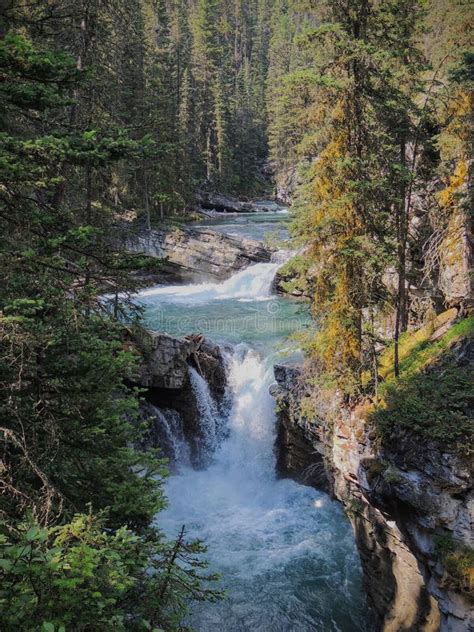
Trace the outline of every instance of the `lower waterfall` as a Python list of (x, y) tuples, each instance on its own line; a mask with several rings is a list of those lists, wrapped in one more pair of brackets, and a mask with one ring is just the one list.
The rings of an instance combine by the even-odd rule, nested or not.
[(207, 469), (197, 471), (184, 465), (167, 483), (168, 509), (159, 516), (159, 524), (171, 538), (185, 523), (188, 537), (203, 539), (209, 547), (207, 555), (212, 570), (222, 573), (222, 586), (229, 593), (223, 602), (216, 604), (199, 604), (194, 606), (188, 623), (199, 632), (224, 632), (245, 631), (280, 632), (341, 631), (351, 632), (368, 630), (358, 557), (350, 528), (343, 515), (341, 507), (326, 495), (288, 480), (276, 480), (273, 448), (275, 437), (274, 401), (267, 390), (272, 381), (272, 366), (255, 351), (243, 344), (236, 347), (230, 363), (229, 381), (232, 392), (232, 406), (228, 419), (228, 437), (220, 442)]

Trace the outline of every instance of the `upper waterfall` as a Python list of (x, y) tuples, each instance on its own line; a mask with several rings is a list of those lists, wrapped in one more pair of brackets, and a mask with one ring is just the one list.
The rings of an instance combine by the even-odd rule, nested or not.
[(201, 303), (221, 299), (246, 299), (257, 300), (268, 299), (271, 295), (272, 283), (278, 268), (281, 266), (281, 262), (255, 264), (237, 273), (225, 281), (218, 283), (207, 283), (192, 285), (159, 286), (140, 292), (139, 297), (159, 296), (162, 300), (174, 302), (178, 301), (185, 302), (194, 302)]

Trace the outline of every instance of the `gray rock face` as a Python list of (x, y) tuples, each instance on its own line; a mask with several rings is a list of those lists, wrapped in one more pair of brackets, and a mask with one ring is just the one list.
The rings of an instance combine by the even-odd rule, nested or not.
[(176, 338), (161, 333), (149, 332), (149, 348), (146, 359), (142, 364), (139, 380), (141, 386), (147, 388), (182, 389), (186, 383), (188, 371), (188, 361), (192, 359), (197, 350), (197, 346), (192, 339)]
[(458, 209), (452, 216), (449, 222), (444, 239), (440, 247), (439, 282), (439, 287), (444, 296), (446, 305), (451, 306), (463, 305), (468, 308), (474, 306), (473, 255), (473, 237), (471, 231), (469, 213)]
[(164, 260), (157, 281), (188, 282), (206, 280), (223, 280), (235, 273), (254, 263), (270, 262), (272, 251), (259, 242), (246, 238), (239, 239), (204, 228), (175, 227), (159, 229), (138, 231), (124, 230), (121, 235), (122, 245), (130, 252), (143, 254)]
[(180, 430), (183, 439), (188, 443), (191, 461), (197, 468), (203, 464), (202, 442), (203, 436), (203, 429), (200, 424), (199, 403), (190, 378), (190, 369), (194, 369), (206, 382), (218, 412), (227, 406), (227, 375), (226, 362), (221, 348), (197, 333), (181, 339), (161, 333), (141, 331), (141, 340), (132, 344), (138, 349), (141, 359), (136, 373), (130, 377), (130, 383), (145, 389), (144, 401), (141, 407), (141, 418), (149, 421), (149, 428), (144, 447), (164, 449), (166, 456), (173, 456), (166, 452), (170, 429), (161, 427), (167, 419), (173, 421), (173, 414), (178, 414), (180, 421)]
[(298, 169), (295, 164), (277, 172), (276, 177), (276, 190), (277, 198), (281, 200), (286, 204), (291, 205), (293, 198), (298, 186), (301, 182)]
[(277, 473), (283, 477), (289, 477), (301, 483), (314, 486), (325, 491), (329, 491), (329, 481), (324, 464), (324, 447), (316, 431), (314, 424), (310, 424), (300, 412), (300, 403), (309, 392), (308, 386), (305, 382), (300, 367), (283, 365), (274, 365), (274, 373), (277, 384), (270, 389), (271, 394), (277, 400), (278, 416), (278, 426), (276, 443), (277, 451)]
[(138, 346), (140, 350), (141, 360), (136, 374), (131, 381), (141, 387), (152, 390), (180, 391), (188, 387), (189, 381), (189, 367), (194, 367), (206, 381), (212, 394), (218, 399), (224, 396), (227, 381), (225, 361), (221, 348), (205, 338), (200, 333), (181, 338), (171, 336), (164, 333), (149, 331), (143, 331)]
[[(316, 470), (320, 476), (307, 481), (323, 489), (329, 485), (333, 495), (343, 503), (352, 522), (364, 570), (367, 592), (382, 631), (466, 632), (474, 630), (474, 612), (470, 598), (447, 582), (436, 551), (436, 537), (440, 534), (450, 536), (457, 541), (473, 547), (474, 499), (470, 469), (466, 462), (439, 444), (422, 442), (410, 433), (401, 434), (396, 446), (389, 451), (381, 450), (367, 420), (364, 407), (348, 408), (335, 396), (311, 418), (305, 418), (300, 404), (314, 388), (304, 383), (302, 371), (296, 367), (275, 366), (276, 385), (271, 390), (277, 400), (278, 430), (276, 449), (280, 474), (302, 480), (304, 471)], [(460, 357), (461, 361), (469, 356), (469, 345), (464, 345)]]

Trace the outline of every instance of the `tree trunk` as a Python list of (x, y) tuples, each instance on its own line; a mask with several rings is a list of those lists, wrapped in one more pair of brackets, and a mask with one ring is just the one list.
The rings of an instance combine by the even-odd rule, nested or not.
[(144, 199), (145, 213), (146, 229), (149, 233), (151, 230), (151, 224), (150, 207), (149, 203), (148, 180), (148, 176), (145, 170), (144, 179)]
[[(404, 179), (402, 178), (399, 197), (400, 197), (397, 207), (397, 244), (398, 266), (398, 284), (396, 314), (395, 330), (394, 337), (394, 372), (396, 377), (399, 377), (399, 342), (400, 334), (406, 330), (408, 325), (407, 312), (406, 269), (406, 254), (408, 231), (409, 201), (407, 198), (406, 185)], [(406, 164), (406, 142), (404, 136), (400, 143), (400, 162), (404, 167)]]

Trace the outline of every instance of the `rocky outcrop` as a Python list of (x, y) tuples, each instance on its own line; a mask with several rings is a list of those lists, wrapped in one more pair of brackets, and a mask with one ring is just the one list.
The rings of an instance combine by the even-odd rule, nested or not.
[(150, 231), (123, 229), (120, 236), (123, 247), (130, 252), (147, 255), (162, 260), (158, 271), (154, 278), (155, 282), (189, 282), (207, 280), (224, 280), (236, 272), (254, 263), (270, 262), (272, 251), (259, 242), (245, 238), (239, 239), (206, 228), (169, 227)]
[(312, 271), (303, 253), (294, 256), (286, 262), (276, 273), (273, 283), (273, 289), (274, 293), (288, 295), (306, 300), (310, 300), (312, 295)]
[(296, 366), (274, 365), (274, 372), (277, 384), (270, 388), (271, 393), (277, 400), (278, 417), (277, 440), (277, 471), (280, 476), (291, 478), (305, 484), (312, 485), (325, 491), (329, 491), (329, 482), (324, 461), (324, 446), (319, 440), (315, 425), (307, 422), (301, 411), (301, 404), (310, 392), (309, 386), (304, 379), (301, 367)]
[[(469, 587), (456, 585), (445, 568), (440, 557), (439, 542), (455, 543), (473, 547), (474, 500), (471, 469), (465, 459), (438, 442), (422, 440), (408, 430), (397, 434), (397, 441), (388, 447), (383, 446), (368, 419), (369, 405), (348, 408), (334, 393), (329, 399), (324, 393), (316, 411), (307, 406), (309, 393), (314, 404), (314, 387), (306, 383), (301, 368), (276, 366), (275, 370), (276, 386), (271, 389), (277, 400), (278, 422), (277, 455), (280, 474), (330, 490), (344, 505), (353, 525), (363, 567), (368, 595), (381, 631), (465, 632), (474, 630), (474, 612)], [(470, 362), (470, 343), (464, 343), (459, 350), (459, 362)], [(316, 478), (306, 475), (316, 470)]]
[(271, 200), (241, 201), (235, 198), (221, 194), (201, 191), (196, 194), (196, 199), (198, 203), (203, 209), (220, 212), (241, 213), (263, 212), (280, 211), (283, 207)]
[(295, 194), (298, 187), (301, 182), (299, 171), (296, 165), (292, 165), (284, 169), (278, 170), (274, 177), (275, 178), (276, 194), (277, 198), (286, 204), (291, 205)]
[(179, 338), (156, 332), (142, 331), (129, 342), (138, 353), (139, 362), (134, 374), (130, 378), (130, 384), (144, 389), (144, 399), (141, 406), (141, 418), (150, 426), (144, 441), (144, 448), (161, 448), (167, 456), (173, 460), (177, 440), (186, 442), (189, 449), (190, 462), (197, 467), (204, 465), (204, 430), (200, 424), (200, 409), (199, 394), (193, 386), (190, 371), (194, 370), (206, 383), (212, 403), (218, 412), (224, 412), (227, 405), (227, 378), (226, 361), (221, 348), (199, 334)]

